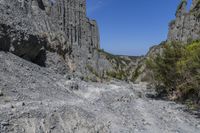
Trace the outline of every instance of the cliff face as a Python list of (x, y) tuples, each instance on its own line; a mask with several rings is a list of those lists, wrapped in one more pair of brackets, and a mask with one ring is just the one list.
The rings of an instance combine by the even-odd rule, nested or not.
[(0, 3), (0, 50), (8, 51), (38, 64), (51, 67), (55, 69), (62, 70), (61, 73), (66, 72), (63, 69), (65, 68), (69, 71), (85, 71), (85, 67), (89, 60), (97, 61), (95, 53), (95, 49), (99, 49), (99, 36), (97, 24), (94, 20), (89, 20), (86, 16), (86, 0), (1, 0)]
[(187, 7), (186, 9), (187, 4), (187, 0), (182, 0), (177, 9), (176, 14), (176, 19), (171, 21), (169, 24), (169, 28), (168, 37), (166, 41), (162, 42), (158, 45), (153, 46), (146, 55), (145, 59), (140, 68), (140, 65), (138, 69), (139, 77), (135, 80), (139, 82), (141, 81), (145, 81), (152, 82), (152, 72), (147, 68), (146, 63), (145, 61), (148, 59), (154, 59), (157, 55), (158, 54), (162, 54), (163, 50), (163, 46), (167, 43), (174, 41), (181, 42), (184, 44), (192, 41), (199, 40), (200, 38), (200, 0), (193, 0), (189, 12), (187, 12)]
[(75, 75), (79, 75), (91, 80), (98, 80), (106, 78), (106, 77), (122, 79), (131, 79), (132, 75), (141, 57), (137, 58), (136, 60), (128, 57), (123, 58), (102, 52), (99, 50), (100, 46), (99, 41), (99, 33), (97, 24), (95, 20), (90, 20), (86, 15), (86, 0), (0, 0), (0, 50), (11, 52), (18, 56), (42, 66), (53, 69), (56, 72), (62, 74), (75, 73)]
[(199, 40), (200, 38), (200, 1), (198, 0), (193, 0), (192, 5), (189, 12), (188, 13), (186, 8), (187, 4), (187, 0), (182, 0), (182, 1), (178, 7), (176, 14), (176, 19), (170, 22), (169, 27), (168, 41), (178, 41), (185, 42), (185, 43), (189, 41), (195, 40)]

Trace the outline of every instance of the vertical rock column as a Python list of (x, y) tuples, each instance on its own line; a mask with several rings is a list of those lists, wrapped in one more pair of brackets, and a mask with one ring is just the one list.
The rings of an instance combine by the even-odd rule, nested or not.
[(191, 8), (189, 12), (188, 13), (186, 9), (187, 3), (187, 1), (185, 0), (183, 0), (178, 7), (176, 14), (176, 19), (172, 21), (169, 25), (169, 28), (168, 41), (180, 41), (185, 43), (189, 42), (193, 40), (199, 40), (200, 38), (200, 1), (198, 0), (193, 0), (193, 2)]
[(181, 38), (183, 30), (185, 15), (187, 11), (186, 9), (187, 3), (187, 1), (185, 0), (183, 0), (179, 5), (176, 12), (176, 20), (174, 20), (170, 23), (169, 28), (168, 40), (173, 41), (181, 41)]

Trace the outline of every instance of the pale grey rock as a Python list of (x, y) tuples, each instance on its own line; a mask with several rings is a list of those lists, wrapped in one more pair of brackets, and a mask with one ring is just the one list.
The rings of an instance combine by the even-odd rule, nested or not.
[(189, 114), (183, 111), (185, 107), (172, 102), (150, 99), (145, 96), (149, 93), (146, 89), (146, 84), (130, 84), (120, 81), (116, 81), (100, 83), (85, 82), (75, 78), (70, 80), (48, 68), (41, 67), (37, 65), (22, 59), (10, 53), (0, 52), (0, 88), (4, 88), (4, 96), (0, 98), (0, 133), (29, 133), (33, 132), (38, 133), (85, 133), (128, 133), (132, 132), (149, 133), (157, 133), (164, 132), (175, 133), (178, 131), (182, 133), (199, 133), (200, 120)]
[(183, 0), (178, 7), (176, 14), (176, 19), (172, 21), (171, 22), (169, 25), (168, 41), (180, 41), (186, 43), (191, 41), (198, 40), (200, 39), (200, 4), (199, 0), (193, 0), (193, 2), (189, 12), (187, 12), (186, 8), (187, 4), (187, 0)]
[[(61, 57), (58, 53), (54, 52), (50, 52), (46, 51), (45, 55), (47, 56), (45, 57), (48, 57), (44, 62), (45, 67), (47, 67), (54, 71), (54, 72), (58, 73), (62, 75), (64, 75), (68, 73), (70, 69), (68, 66), (68, 64), (65, 59)], [(40, 59), (41, 61), (41, 58)]]
[[(47, 53), (57, 53), (65, 62), (61, 64), (67, 64), (67, 68), (63, 65), (62, 69), (67, 69), (65, 73), (71, 71), (80, 71), (84, 74), (89, 55), (94, 62), (98, 61), (94, 57), (94, 49), (98, 49), (100, 47), (99, 42), (99, 33), (97, 24), (95, 20), (91, 20), (87, 18), (86, 13), (86, 0), (19, 0), (1, 0), (0, 3), (0, 44), (0, 50), (7, 51), (11, 52), (19, 56), (29, 60), (33, 62), (39, 62), (39, 65), (45, 65), (45, 61), (43, 57), (44, 56), (40, 57), (41, 52), (48, 51)], [(55, 67), (54, 63), (50, 66), (49, 61), (52, 57), (47, 54), (46, 57), (48, 64), (46, 66)], [(39, 58), (43, 58), (40, 61)], [(60, 69), (60, 65), (59, 67), (56, 69)]]
[[(132, 57), (125, 57), (116, 56), (124, 61), (120, 61), (122, 65), (118, 66), (120, 60), (110, 60), (107, 58), (99, 51), (100, 47), (99, 41), (100, 41), (98, 26), (96, 20), (90, 20), (86, 15), (86, 0), (6, 0), (8, 1), (2, 0), (0, 2), (0, 50), (11, 52), (18, 56), (42, 66), (50, 68), (60, 74), (75, 73), (81, 75), (94, 81), (99, 81), (106, 76), (108, 72), (117, 72), (129, 70), (130, 75), (126, 76), (123, 76), (123, 79), (131, 79), (135, 69), (141, 57), (136, 58), (139, 60), (132, 60)], [(130, 63), (124, 62), (126, 59)]]
[(2, 97), (4, 95), (1, 88), (0, 89), (0, 97)]

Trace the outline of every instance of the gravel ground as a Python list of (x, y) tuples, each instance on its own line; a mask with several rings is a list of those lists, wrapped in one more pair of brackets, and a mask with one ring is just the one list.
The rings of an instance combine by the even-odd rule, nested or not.
[(40, 67), (22, 59), (9, 53), (0, 52), (0, 132), (3, 133), (162, 133), (200, 133), (200, 119), (184, 111), (185, 106), (171, 102), (160, 100), (156, 100), (144, 97), (147, 92), (145, 83), (135, 84), (114, 81), (107, 83), (94, 83), (81, 81), (77, 78), (73, 78), (69, 79), (55, 73), (48, 69)]

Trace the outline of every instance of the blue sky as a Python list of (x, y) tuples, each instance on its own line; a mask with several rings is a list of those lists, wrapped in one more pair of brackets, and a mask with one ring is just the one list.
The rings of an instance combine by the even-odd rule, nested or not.
[[(97, 20), (99, 26), (101, 42), (101, 47), (105, 50), (114, 54), (125, 55), (144, 55), (152, 45), (158, 44), (162, 41), (166, 40), (168, 31), (168, 24), (171, 20), (175, 18), (175, 12), (180, 1), (181, 0), (87, 0), (87, 15), (92, 19)], [(189, 0), (189, 7), (192, 0)]]

